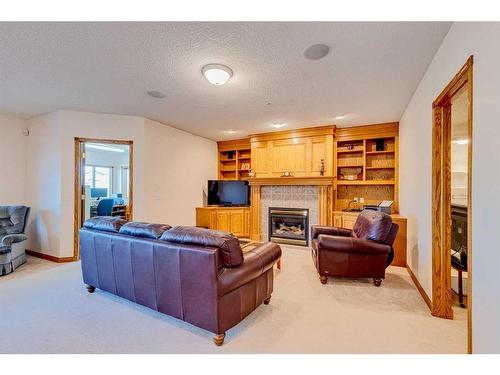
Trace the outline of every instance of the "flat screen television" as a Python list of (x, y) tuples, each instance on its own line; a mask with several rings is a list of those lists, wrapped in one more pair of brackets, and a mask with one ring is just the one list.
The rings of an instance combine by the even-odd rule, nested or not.
[(245, 206), (249, 205), (249, 188), (248, 181), (238, 181), (216, 180), (208, 180), (208, 205), (231, 206)]

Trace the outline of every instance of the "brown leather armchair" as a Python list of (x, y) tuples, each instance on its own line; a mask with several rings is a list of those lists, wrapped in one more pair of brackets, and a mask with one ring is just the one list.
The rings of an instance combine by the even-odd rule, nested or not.
[(359, 215), (352, 230), (336, 227), (312, 226), (312, 258), (319, 274), (321, 283), (326, 284), (328, 276), (352, 277), (357, 278), (373, 278), (375, 286), (380, 286), (383, 278), (385, 278), (385, 269), (393, 261), (393, 245), (398, 229), (398, 225), (392, 222), (391, 216), (381, 212), (369, 210), (364, 210)]

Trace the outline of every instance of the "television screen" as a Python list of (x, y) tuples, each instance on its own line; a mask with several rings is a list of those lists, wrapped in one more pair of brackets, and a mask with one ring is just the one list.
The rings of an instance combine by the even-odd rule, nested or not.
[(249, 205), (249, 187), (247, 181), (235, 181), (213, 180), (208, 180), (208, 204), (211, 205), (231, 206), (238, 205)]

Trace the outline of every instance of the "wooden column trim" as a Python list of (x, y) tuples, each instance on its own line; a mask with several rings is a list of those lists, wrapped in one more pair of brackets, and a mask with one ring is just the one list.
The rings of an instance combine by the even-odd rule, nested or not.
[(261, 197), (260, 199), (261, 185), (251, 185), (251, 196), (250, 219), (250, 239), (254, 241), (260, 241), (260, 205)]

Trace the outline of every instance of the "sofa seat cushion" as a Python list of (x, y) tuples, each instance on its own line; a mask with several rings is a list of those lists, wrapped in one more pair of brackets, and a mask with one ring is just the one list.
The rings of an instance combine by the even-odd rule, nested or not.
[(119, 233), (132, 236), (139, 237), (154, 239), (160, 238), (165, 231), (171, 229), (171, 225), (153, 223), (139, 222), (133, 221), (135, 222), (129, 222), (125, 224), (120, 228)]
[(127, 223), (127, 221), (118, 217), (96, 216), (85, 221), (83, 225), (85, 228), (102, 231), (118, 233), (120, 229), (123, 225)]
[(202, 228), (183, 226), (177, 226), (164, 232), (160, 239), (161, 240), (177, 243), (215, 247), (220, 249), (223, 263), (225, 267), (238, 267), (243, 261), (243, 255), (238, 238), (229, 233)]
[(363, 240), (369, 240), (383, 243), (387, 240), (392, 226), (392, 220), (391, 216), (382, 212), (370, 210), (364, 210), (359, 215), (353, 228), (353, 237)]

